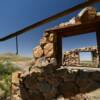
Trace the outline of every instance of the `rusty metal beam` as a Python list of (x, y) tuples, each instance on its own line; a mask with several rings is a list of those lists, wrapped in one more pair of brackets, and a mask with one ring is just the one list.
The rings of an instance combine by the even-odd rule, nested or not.
[(95, 3), (100, 2), (100, 0), (88, 0), (88, 1), (75, 6), (67, 10), (65, 10), (62, 12), (56, 14), (52, 16), (42, 20), (38, 22), (28, 26), (16, 32), (10, 34), (2, 38), (0, 38), (0, 42), (13, 38), (26, 32), (38, 27), (42, 25), (55, 20), (59, 18), (69, 14), (75, 11), (83, 8), (90, 5)]

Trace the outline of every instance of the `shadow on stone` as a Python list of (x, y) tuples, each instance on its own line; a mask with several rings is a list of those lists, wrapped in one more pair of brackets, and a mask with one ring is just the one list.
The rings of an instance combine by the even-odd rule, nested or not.
[[(20, 86), (21, 96), (22, 100), (53, 100), (59, 100), (58, 97), (62, 95), (64, 98), (68, 98), (70, 100), (72, 98), (74, 98), (73, 100), (77, 100), (75, 98), (77, 98), (77, 94), (78, 95), (82, 94), (87, 96), (82, 97), (81, 95), (81, 99), (77, 99), (80, 100), (88, 100), (88, 92), (90, 97), (92, 92), (93, 91), (97, 92), (98, 90), (100, 93), (100, 72), (86, 72), (79, 70), (75, 71), (66, 69), (59, 69), (59, 70), (54, 68), (54, 66), (50, 65), (47, 66), (41, 69), (42, 70), (41, 74), (40, 72), (32, 72), (32, 73), (27, 75), (23, 77), (22, 76), (22, 81), (20, 81)], [(99, 99), (96, 100), (99, 100), (100, 98)]]

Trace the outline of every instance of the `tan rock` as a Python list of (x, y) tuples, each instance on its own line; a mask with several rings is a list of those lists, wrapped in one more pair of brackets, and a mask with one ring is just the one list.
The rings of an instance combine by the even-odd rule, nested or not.
[(54, 34), (52, 32), (49, 37), (49, 41), (52, 42), (54, 41)]
[(92, 7), (87, 7), (83, 9), (78, 15), (78, 16), (83, 23), (86, 22), (94, 20), (96, 17), (96, 9)]
[(60, 25), (59, 23), (59, 27), (64, 27), (65, 25), (65, 23), (61, 23)]
[(49, 43), (45, 45), (44, 48), (44, 53), (45, 57), (49, 57), (53, 56), (54, 52), (53, 47), (53, 43)]
[(50, 61), (51, 64), (55, 66), (57, 65), (57, 63), (56, 58), (51, 58)]
[(43, 55), (43, 48), (42, 50), (41, 46), (37, 46), (33, 51), (33, 55), (35, 58), (39, 58), (40, 57)]
[(86, 95), (79, 93), (81, 94), (77, 94), (75, 97), (74, 96), (72, 100), (91, 100), (89, 99), (88, 98)]
[(21, 73), (21, 71), (17, 71), (17, 72), (12, 73), (12, 83), (19, 85), (19, 76)]
[(63, 96), (62, 95), (58, 97), (57, 96), (57, 100), (65, 100)]
[(0, 88), (0, 100), (2, 100), (2, 97), (3, 99), (5, 95), (5, 91)]
[(44, 58), (46, 57), (42, 57), (42, 58), (37, 59), (34, 66), (41, 67), (48, 65), (49, 62), (47, 62), (49, 61)]
[(13, 95), (11, 99), (12, 100), (23, 100), (17, 95)]
[(49, 33), (47, 32), (43, 35), (46, 37), (50, 36), (49, 35)]
[(46, 37), (42, 37), (40, 41), (40, 45), (45, 45), (47, 42), (47, 38)]

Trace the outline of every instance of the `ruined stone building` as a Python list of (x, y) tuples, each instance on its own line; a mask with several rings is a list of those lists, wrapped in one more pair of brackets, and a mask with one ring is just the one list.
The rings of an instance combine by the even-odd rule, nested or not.
[[(90, 52), (92, 56), (92, 62), (93, 66), (92, 64), (93, 67), (98, 67), (99, 62), (98, 51), (96, 46), (91, 46), (93, 47), (87, 47), (74, 49), (69, 51), (64, 52), (63, 63), (63, 65), (68, 66), (68, 65), (71, 66), (82, 66), (80, 59), (80, 53), (83, 52)], [(92, 66), (87, 66), (90, 67)]]
[[(100, 13), (97, 12), (95, 8), (91, 7), (87, 7), (81, 11), (76, 17), (74, 17), (70, 20), (68, 22), (62, 23), (56, 27), (46, 30), (38, 45), (38, 46), (33, 49), (33, 53), (34, 59), (31, 64), (32, 65), (27, 72), (23, 73), (24, 72), (19, 72), (13, 73), (12, 78), (12, 100), (100, 100), (100, 69), (98, 68), (85, 69), (81, 70), (80, 66), (79, 69), (75, 68), (70, 70), (70, 67), (68, 70), (67, 65), (72, 65), (70, 66), (76, 65), (77, 67), (80, 63), (79, 56), (79, 52), (84, 52), (82, 51), (88, 52), (88, 51), (92, 53), (92, 57), (93, 63), (98, 65), (95, 67), (98, 67), (100, 62), (100, 53), (99, 55), (100, 47), (100, 39), (99, 41), (100, 31), (98, 25), (100, 25)], [(64, 54), (63, 63), (62, 60), (62, 38), (65, 37), (71, 36), (88, 33), (89, 32), (94, 32), (96, 31), (97, 33), (97, 47), (93, 47), (83, 48), (78, 49), (78, 48), (68, 52), (65, 52)]]

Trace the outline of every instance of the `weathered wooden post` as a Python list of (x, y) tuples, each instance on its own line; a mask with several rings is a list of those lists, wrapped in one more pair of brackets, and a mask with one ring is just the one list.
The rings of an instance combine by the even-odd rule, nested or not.
[(56, 53), (57, 65), (59, 68), (62, 64), (62, 37), (61, 33), (56, 33), (56, 40), (55, 47)]
[(98, 67), (100, 67), (100, 22), (98, 25), (97, 23), (96, 31), (97, 43), (98, 55)]

